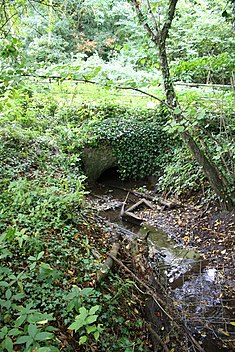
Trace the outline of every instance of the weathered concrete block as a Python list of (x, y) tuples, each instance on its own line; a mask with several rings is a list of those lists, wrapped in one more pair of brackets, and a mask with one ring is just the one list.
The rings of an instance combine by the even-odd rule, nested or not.
[(109, 146), (99, 146), (101, 147), (91, 148), (85, 148), (82, 153), (82, 156), (81, 156), (84, 168), (85, 173), (88, 178), (88, 182), (92, 183), (93, 182), (97, 180), (104, 171), (108, 169), (117, 165), (116, 158), (114, 157), (112, 148)]

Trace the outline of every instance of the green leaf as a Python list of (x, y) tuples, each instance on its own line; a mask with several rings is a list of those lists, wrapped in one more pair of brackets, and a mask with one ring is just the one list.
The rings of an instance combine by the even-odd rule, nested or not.
[(24, 294), (24, 291), (22, 282), (18, 281), (17, 283), (20, 290), (21, 294)]
[(7, 333), (11, 336), (16, 336), (21, 334), (21, 331), (19, 329), (15, 328), (12, 329)]
[(93, 307), (89, 310), (89, 315), (93, 315), (94, 314), (99, 310), (100, 306), (98, 305), (97, 305)]
[(53, 338), (54, 336), (55, 335), (49, 332), (41, 332), (39, 333), (35, 336), (35, 340), (40, 341), (48, 340)]
[(45, 252), (43, 251), (42, 251), (38, 254), (37, 259), (37, 260), (41, 259), (43, 257)]
[(38, 331), (37, 326), (33, 324), (30, 324), (28, 327), (28, 334), (32, 337), (34, 338)]
[(8, 287), (9, 285), (10, 284), (5, 281), (0, 281), (0, 286), (3, 287)]
[(71, 324), (68, 328), (70, 330), (75, 330), (75, 332), (79, 330), (81, 327), (85, 325), (85, 320), (81, 321), (82, 320), (77, 320)]
[(84, 320), (88, 315), (89, 314), (86, 308), (84, 307), (83, 307), (79, 308), (79, 310), (80, 314), (74, 319), (77, 319)]
[(94, 337), (96, 341), (98, 340), (100, 335), (99, 331), (97, 331), (94, 333)]
[(81, 337), (80, 337), (79, 341), (79, 345), (81, 345), (87, 342), (87, 336), (83, 336)]
[(21, 336), (16, 340), (16, 344), (23, 344), (30, 341), (33, 341), (31, 337), (29, 336)]
[(17, 293), (19, 294), (14, 295), (14, 300), (17, 301), (21, 300), (21, 299), (26, 295), (22, 293)]
[(33, 323), (42, 324), (41, 322), (47, 320), (47, 321), (54, 320), (53, 314), (52, 313), (48, 314), (49, 313), (34, 312), (34, 313), (29, 315), (28, 320), (29, 323)]
[(94, 289), (92, 288), (85, 288), (81, 290), (79, 294), (84, 297), (87, 296), (92, 295), (90, 294), (94, 293)]
[(185, 129), (185, 127), (181, 125), (178, 127), (178, 131), (181, 132), (183, 132)]
[(200, 120), (204, 118), (206, 114), (206, 111), (205, 110), (201, 110), (197, 116), (198, 119)]
[(181, 110), (179, 107), (176, 107), (173, 111), (175, 115), (177, 115), (181, 114), (182, 111)]
[(6, 337), (3, 342), (2, 345), (3, 349), (4, 347), (8, 352), (12, 352), (13, 350), (13, 343), (10, 337)]
[(15, 323), (15, 327), (17, 327), (21, 326), (24, 321), (26, 320), (26, 316), (24, 315), (22, 316), (21, 316), (18, 318), (17, 319)]
[(98, 328), (94, 325), (90, 325), (92, 326), (89, 325), (87, 327), (86, 325), (86, 330), (88, 334), (89, 334), (96, 331), (97, 329)]
[(7, 326), (4, 326), (0, 331), (0, 337), (2, 340), (5, 336), (6, 334), (7, 336), (8, 330)]
[(37, 258), (33, 256), (30, 256), (29, 255), (28, 260), (33, 261), (35, 261)]
[(36, 262), (32, 263), (29, 267), (31, 271), (32, 270), (36, 267), (37, 263)]
[(4, 243), (3, 242), (7, 236), (8, 234), (9, 233), (5, 233), (1, 235), (0, 238), (0, 243)]
[(93, 316), (88, 316), (85, 321), (86, 324), (91, 324), (97, 320), (98, 316), (99, 315), (91, 315)]

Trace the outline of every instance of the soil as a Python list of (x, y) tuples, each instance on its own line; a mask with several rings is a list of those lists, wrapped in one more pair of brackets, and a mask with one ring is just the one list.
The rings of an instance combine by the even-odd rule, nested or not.
[[(208, 209), (205, 209), (205, 207), (197, 206), (189, 199), (180, 202), (181, 206), (174, 209), (164, 210), (158, 205), (155, 210), (147, 209), (142, 210), (139, 214), (143, 219), (151, 225), (158, 227), (170, 234), (173, 237), (180, 242), (188, 246), (191, 246), (199, 250), (210, 263), (214, 262), (216, 266), (223, 267), (226, 272), (224, 279), (224, 283), (230, 286), (235, 292), (235, 278), (234, 274), (235, 264), (235, 212), (227, 212), (218, 210), (217, 206), (212, 206)], [(174, 203), (175, 199), (168, 199), (169, 203)]]

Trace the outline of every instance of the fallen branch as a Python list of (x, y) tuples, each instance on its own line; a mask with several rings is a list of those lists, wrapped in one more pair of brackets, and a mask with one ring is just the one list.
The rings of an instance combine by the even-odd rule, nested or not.
[(171, 352), (170, 351), (164, 342), (161, 338), (152, 327), (150, 323), (146, 323), (146, 325), (148, 329), (150, 332), (162, 346), (163, 347), (163, 351), (167, 352)]
[[(130, 193), (134, 195), (139, 198), (141, 197), (141, 198), (157, 203), (162, 206), (163, 206), (163, 210), (166, 208), (171, 209), (175, 208), (182, 207), (182, 205), (180, 202), (174, 201), (171, 202), (164, 199), (161, 199), (155, 196), (151, 196), (151, 195), (136, 191), (135, 191), (113, 185), (110, 187), (122, 190)], [(149, 205), (151, 203), (148, 203), (148, 207)], [(128, 210), (129, 212), (129, 209)]]
[(129, 222), (134, 225), (138, 225), (139, 226), (143, 221), (144, 220), (133, 213), (128, 211), (125, 211), (122, 216), (122, 217), (124, 220)]
[(154, 292), (154, 290), (150, 287), (143, 281), (136, 276), (123, 262), (114, 257), (110, 254), (109, 255), (119, 266), (123, 267), (126, 272), (127, 272), (138, 282), (146, 289), (148, 294), (153, 297), (156, 303), (163, 313), (172, 321), (173, 319), (165, 310), (163, 307), (164, 306), (167, 304)]
[(104, 279), (107, 275), (110, 269), (112, 268), (113, 264), (113, 258), (116, 258), (119, 250), (120, 248), (120, 244), (119, 242), (115, 242), (112, 246), (112, 247), (109, 253), (107, 258), (101, 268), (97, 273), (97, 280), (96, 278), (97, 283), (98, 283)]
[(179, 202), (171, 202), (164, 200), (163, 200), (159, 198), (155, 198), (154, 201), (158, 203), (159, 205), (163, 206), (163, 209), (161, 210), (169, 209), (173, 209), (181, 207), (183, 205)]
[(129, 230), (107, 220), (100, 216), (96, 215), (97, 219), (98, 218), (105, 222), (104, 223), (120, 232), (120, 234), (128, 236), (130, 238), (137, 238), (142, 239), (141, 236), (140, 236), (133, 232)]
[(128, 192), (131, 194), (135, 195), (137, 197), (141, 197), (151, 201), (155, 198), (154, 197), (144, 193), (136, 191), (134, 191), (130, 189), (128, 189), (121, 187), (113, 185), (110, 185), (110, 187), (117, 189), (119, 189), (123, 191)]
[(154, 209), (154, 208), (150, 202), (143, 198), (144, 199), (142, 199), (127, 209), (127, 212), (132, 212), (132, 211), (137, 209), (141, 206), (139, 205), (144, 205), (152, 209), (153, 211)]
[(140, 225), (144, 220), (140, 217), (132, 212), (137, 209), (142, 205), (144, 204), (146, 206), (152, 209), (153, 211), (154, 207), (150, 204), (150, 202), (145, 199), (142, 199), (130, 207), (125, 211), (122, 214), (122, 218), (125, 220), (130, 222), (135, 225)]

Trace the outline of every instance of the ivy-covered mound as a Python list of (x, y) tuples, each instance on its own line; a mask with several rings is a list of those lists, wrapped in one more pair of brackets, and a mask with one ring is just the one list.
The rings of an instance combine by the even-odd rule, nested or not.
[(88, 135), (87, 145), (96, 148), (102, 145), (109, 145), (111, 146), (118, 165), (120, 175), (123, 179), (128, 178), (140, 179), (160, 171), (165, 162), (172, 153), (173, 146), (172, 141), (163, 129), (166, 123), (165, 116), (156, 110), (127, 108), (125, 107), (121, 109), (117, 106), (97, 106), (97, 112), (92, 120), (85, 122), (82, 128), (87, 131)]

